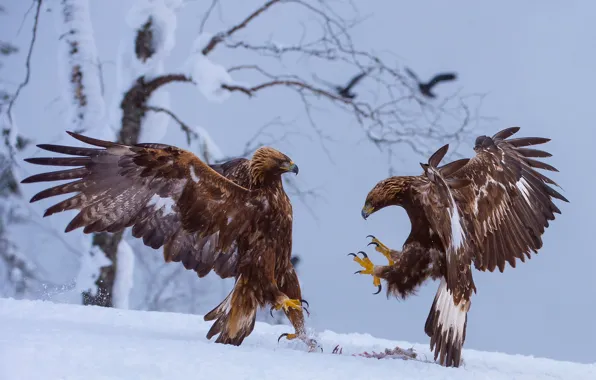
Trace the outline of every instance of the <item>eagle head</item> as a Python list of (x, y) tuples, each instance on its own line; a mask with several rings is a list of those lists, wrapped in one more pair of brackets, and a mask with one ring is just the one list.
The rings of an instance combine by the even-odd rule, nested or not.
[(261, 180), (274, 176), (279, 176), (284, 173), (291, 172), (297, 175), (299, 171), (298, 167), (288, 156), (273, 148), (269, 147), (261, 147), (254, 152), (250, 164), (250, 168), (253, 178)]
[(404, 192), (407, 187), (408, 177), (390, 177), (379, 182), (371, 189), (366, 198), (365, 203), (361, 211), (362, 218), (366, 219), (375, 212), (385, 207), (389, 206), (400, 205), (404, 197)]

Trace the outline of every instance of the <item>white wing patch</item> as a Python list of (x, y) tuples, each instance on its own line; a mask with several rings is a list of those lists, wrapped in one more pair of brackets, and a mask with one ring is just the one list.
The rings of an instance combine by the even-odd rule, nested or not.
[(442, 337), (450, 337), (451, 342), (455, 343), (459, 346), (463, 345), (463, 340), (466, 321), (467, 312), (469, 308), (469, 304), (465, 301), (461, 301), (460, 305), (455, 305), (451, 291), (447, 289), (447, 284), (444, 278), (441, 281), (437, 294), (437, 298), (436, 309), (439, 313), (436, 327), (440, 329)]
[(199, 181), (199, 176), (197, 174), (193, 165), (190, 165), (190, 170), (189, 170), (191, 178), (195, 183), (198, 183)]
[(450, 212), (451, 230), (451, 243), (452, 247), (456, 250), (462, 245), (465, 238), (464, 232), (461, 224), (461, 220), (458, 209), (457, 205), (452, 195), (450, 190), (448, 190), (449, 195), (450, 199), (451, 208)]
[(149, 206), (153, 205), (156, 211), (160, 209), (164, 208), (164, 216), (173, 213), (173, 208), (175, 204), (175, 202), (172, 198), (168, 197), (164, 198), (160, 197), (158, 194), (154, 194), (147, 204)]
[(529, 199), (530, 195), (529, 187), (527, 181), (522, 177), (516, 182), (516, 186), (528, 204), (530, 205), (531, 203)]

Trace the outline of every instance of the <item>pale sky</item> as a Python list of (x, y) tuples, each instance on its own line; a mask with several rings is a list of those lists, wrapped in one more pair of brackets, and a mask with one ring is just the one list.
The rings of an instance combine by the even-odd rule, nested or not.
[[(596, 204), (593, 199), (595, 181), (589, 173), (596, 132), (593, 124), (596, 116), (592, 92), (596, 84), (596, 54), (592, 49), (596, 35), (593, 19), (596, 9), (595, 1), (512, 1), (488, 2), (435, 0), (431, 1), (355, 1), (362, 11), (371, 17), (355, 31), (355, 42), (364, 48), (391, 51), (403, 63), (413, 68), (423, 78), (442, 70), (457, 70), (460, 80), (449, 89), (461, 88), (467, 93), (487, 93), (480, 114), (497, 118), (479, 123), (477, 134), (492, 134), (513, 124), (522, 127), (519, 136), (541, 136), (553, 139), (543, 148), (554, 155), (546, 161), (561, 171), (548, 175), (561, 185), (570, 204), (557, 203), (562, 212), (545, 232), (543, 249), (530, 260), (499, 273), (473, 272), (478, 290), (472, 301), (464, 348), (530, 355), (594, 363), (596, 334), (594, 319), (596, 312), (596, 254), (592, 241)], [(300, 167), (299, 184), (305, 188), (320, 187), (324, 198), (311, 204), (319, 220), (314, 220), (303, 206), (294, 198), (294, 248), (303, 258), (300, 271), (304, 297), (311, 303), (309, 327), (340, 332), (359, 332), (390, 339), (427, 343), (424, 324), (438, 284), (430, 281), (406, 302), (370, 294), (375, 290), (369, 277), (352, 275), (359, 267), (345, 254), (366, 248), (368, 234), (374, 234), (387, 245), (399, 249), (411, 229), (403, 209), (386, 209), (364, 221), (359, 214), (367, 192), (388, 173), (386, 156), (370, 144), (362, 143), (363, 135), (357, 124), (330, 108), (318, 121), (336, 140), (327, 144), (335, 162), (331, 162), (318, 144), (300, 136), (275, 146), (293, 158)], [(274, 90), (250, 100), (238, 93), (222, 104), (209, 103), (187, 84), (168, 86), (174, 111), (186, 122), (206, 128), (225, 154), (236, 155), (256, 129), (277, 115), (283, 116), (309, 131), (302, 108), (293, 92)], [(57, 37), (53, 15), (43, 14), (33, 60), (31, 81), (14, 108), (19, 129), (38, 138), (37, 144), (59, 135), (67, 128), (58, 98), (63, 92), (57, 76)], [(106, 94), (111, 105), (115, 82), (114, 66), (119, 40), (126, 30), (125, 15), (133, 1), (129, 0), (92, 1), (92, 19), (100, 58), (108, 62), (105, 67)], [(167, 63), (173, 72), (183, 61), (197, 33), (201, 14), (210, 2), (195, 1), (179, 14), (176, 47)], [(0, 33), (3, 39), (17, 41), (23, 50), (30, 33), (30, 19), (17, 38), (16, 33), (29, 2), (12, 0), (6, 7), (12, 18), (3, 18)], [(244, 34), (252, 39), (272, 35), (276, 41), (284, 42), (286, 20), (293, 14), (276, 11), (275, 17), (264, 17), (250, 26)], [(216, 15), (205, 29), (214, 33), (243, 16), (261, 2), (248, 1), (239, 8), (230, 1), (224, 1), (224, 25)], [(396, 167), (397, 175), (419, 174), (419, 161), (427, 161), (404, 147), (395, 150), (396, 158), (405, 160)], [(15, 82), (24, 76), (23, 60), (13, 60), (0, 71), (1, 76)], [(340, 66), (324, 72), (326, 80), (344, 82), (354, 73)], [(182, 145), (184, 140), (173, 122), (161, 142)], [(222, 50), (210, 58), (230, 66), (237, 57)], [(369, 247), (367, 251), (374, 263), (383, 264), (384, 258)], [(467, 157), (474, 154), (470, 146), (462, 146), (459, 152)], [(303, 66), (306, 73), (317, 69), (313, 64)], [(449, 90), (440, 88), (438, 94), (447, 95)], [(40, 211), (49, 203), (35, 205)], [(58, 223), (45, 218), (44, 223)], [(206, 312), (216, 305), (206, 305)]]

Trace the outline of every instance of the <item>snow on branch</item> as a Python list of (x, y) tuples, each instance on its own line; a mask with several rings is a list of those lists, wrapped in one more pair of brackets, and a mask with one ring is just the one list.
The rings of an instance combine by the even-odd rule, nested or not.
[(96, 283), (100, 275), (102, 268), (111, 264), (111, 262), (103, 251), (97, 246), (91, 244), (91, 240), (86, 236), (81, 237), (82, 251), (89, 254), (83, 254), (81, 257), (80, 265), (75, 282), (76, 284), (76, 289), (79, 293), (83, 293), (93, 297), (100, 296), (104, 296), (98, 292), (99, 290)]
[(146, 121), (143, 123), (146, 113), (148, 101), (154, 91), (167, 84), (173, 82), (189, 82), (192, 80), (183, 74), (169, 74), (160, 76), (147, 82), (143, 76), (138, 78), (135, 84), (126, 92), (120, 105), (122, 112), (121, 128), (119, 136), (119, 141), (127, 144), (134, 144), (139, 142), (139, 137), (142, 129), (148, 128)]
[(60, 34), (61, 45), (59, 53), (59, 70), (66, 86), (65, 98), (70, 100), (70, 116), (72, 127), (75, 131), (89, 133), (101, 138), (112, 138), (108, 131), (104, 126), (106, 106), (102, 95), (101, 77), (93, 29), (90, 17), (89, 0), (61, 0), (62, 9), (57, 14), (56, 24)]
[(116, 257), (116, 274), (114, 282), (112, 297), (113, 307), (121, 309), (129, 309), (129, 298), (131, 290), (133, 286), (133, 279), (135, 256), (133, 251), (129, 244), (123, 238), (118, 245)]
[(163, 108), (169, 108), (169, 93), (159, 87), (172, 81), (190, 81), (190, 76), (171, 74), (164, 74), (164, 60), (175, 46), (175, 33), (177, 26), (177, 20), (176, 11), (182, 7), (184, 2), (180, 0), (137, 0), (127, 14), (127, 22), (132, 34), (124, 38), (120, 46), (117, 75), (118, 88), (122, 92), (123, 100), (120, 105), (122, 112), (122, 128), (120, 132), (120, 141), (134, 143), (140, 141), (150, 141), (157, 142), (166, 134), (169, 118), (161, 114), (145, 114), (147, 105)]

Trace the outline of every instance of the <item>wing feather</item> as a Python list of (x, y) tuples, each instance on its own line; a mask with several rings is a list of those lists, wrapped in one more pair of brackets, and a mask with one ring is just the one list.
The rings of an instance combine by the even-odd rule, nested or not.
[[(211, 167), (191, 153), (169, 145), (161, 144), (139, 144), (130, 146), (96, 139), (69, 132), (75, 139), (100, 148), (78, 147), (47, 144), (39, 144), (40, 149), (75, 157), (30, 158), (25, 161), (40, 165), (77, 166), (70, 169), (37, 174), (24, 179), (21, 183), (27, 183), (71, 180), (65, 183), (42, 190), (31, 198), (31, 202), (61, 195), (75, 193), (74, 195), (49, 207), (43, 216), (69, 210), (79, 210), (66, 227), (66, 232), (82, 227), (84, 233), (103, 232), (116, 232), (132, 226), (132, 236), (142, 239), (144, 244), (155, 249), (164, 246), (164, 260), (169, 261), (179, 261), (188, 269), (195, 270), (202, 278), (213, 269), (219, 274), (226, 277), (234, 275), (236, 270), (238, 241), (254, 226), (255, 220), (266, 206), (258, 193), (247, 188), (248, 183), (239, 184), (216, 167)], [(249, 178), (245, 160), (235, 162), (244, 164), (243, 168), (235, 167), (237, 176), (245, 170), (245, 178)]]
[(454, 190), (463, 201), (466, 235), (474, 238), (468, 253), (473, 260), (477, 269), (492, 271), (497, 267), (503, 273), (506, 262), (515, 268), (515, 260), (519, 259), (523, 262), (542, 247), (542, 235), (560, 209), (552, 202), (556, 199), (569, 201), (549, 185), (558, 185), (535, 169), (557, 171), (556, 167), (529, 157), (551, 157), (549, 152), (519, 147), (541, 144), (551, 140), (544, 138), (534, 137), (507, 139), (520, 129), (516, 127), (500, 131), (492, 137), (482, 136), (477, 139), (475, 150), (477, 154), (461, 169), (454, 173), (455, 177), (468, 179), (472, 182), (471, 186)]

